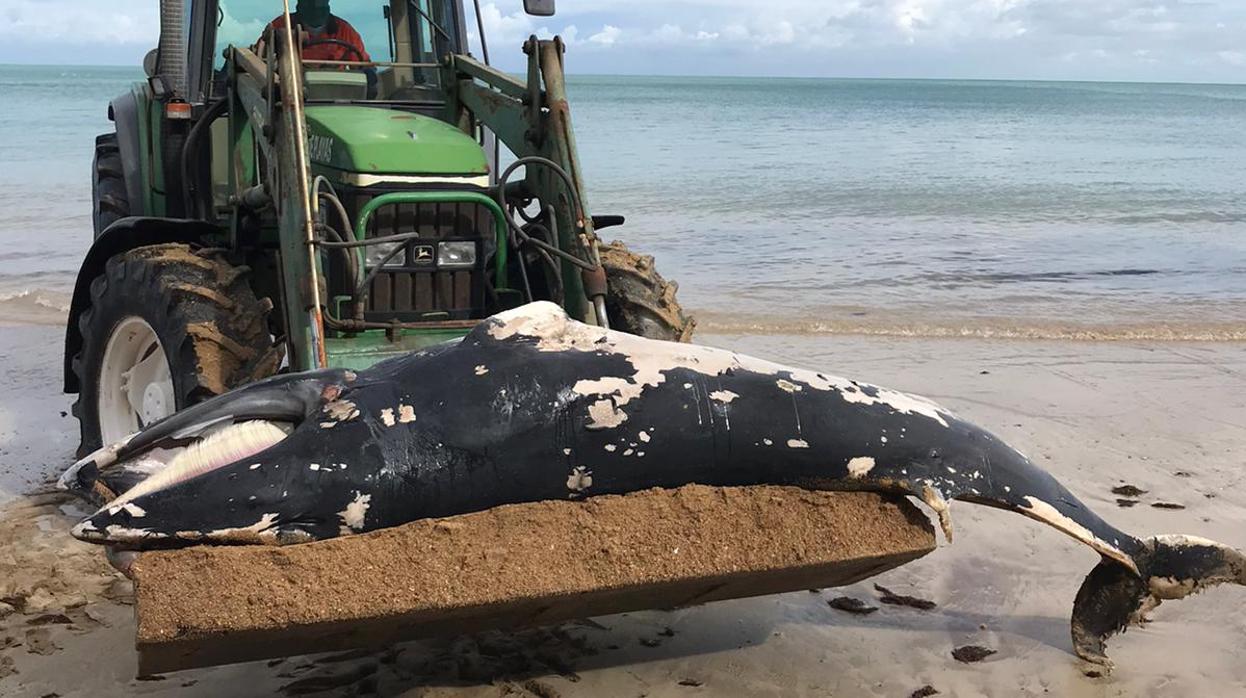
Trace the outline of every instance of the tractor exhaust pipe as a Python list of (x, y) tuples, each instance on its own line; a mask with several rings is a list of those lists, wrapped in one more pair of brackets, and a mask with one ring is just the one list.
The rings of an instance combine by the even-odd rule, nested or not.
[(160, 34), (158, 46), (158, 74), (173, 97), (184, 98), (186, 73), (187, 49), (184, 34), (186, 24), (184, 0), (160, 0)]

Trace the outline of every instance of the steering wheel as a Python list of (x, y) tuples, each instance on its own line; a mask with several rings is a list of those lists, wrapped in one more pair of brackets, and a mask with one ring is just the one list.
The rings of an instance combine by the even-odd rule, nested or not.
[(314, 39), (307, 41), (302, 44), (304, 48), (320, 45), (334, 45), (345, 48), (352, 52), (355, 58), (360, 62), (365, 62), (364, 56), (361, 50), (357, 47), (349, 42), (337, 39), (325, 38), (320, 39)]

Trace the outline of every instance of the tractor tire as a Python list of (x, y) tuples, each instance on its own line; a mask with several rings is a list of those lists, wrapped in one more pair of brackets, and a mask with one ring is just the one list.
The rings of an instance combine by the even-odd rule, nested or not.
[(122, 158), (115, 133), (97, 136), (92, 172), (93, 225), (96, 238), (112, 223), (131, 214), (131, 208), (126, 188)]
[[(182, 244), (161, 244), (138, 248), (109, 258), (104, 273), (91, 282), (90, 306), (77, 318), (84, 344), (72, 362), (81, 390), (72, 411), (80, 423), (80, 457), (122, 437), (177, 410), (277, 372), (285, 349), (271, 340), (266, 316), (274, 308), (270, 299), (257, 299), (247, 280), (250, 268), (230, 265), (220, 254)], [(135, 406), (127, 387), (135, 376), (140, 376), (141, 406)], [(163, 352), (164, 366), (156, 352)]]
[(601, 245), (599, 249), (600, 261), (606, 272), (607, 292), (605, 303), (611, 328), (646, 338), (682, 342), (690, 342), (695, 326), (695, 320), (686, 315), (676, 298), (678, 284), (664, 279), (656, 270), (652, 256), (635, 254), (621, 242), (615, 241), (607, 245)]

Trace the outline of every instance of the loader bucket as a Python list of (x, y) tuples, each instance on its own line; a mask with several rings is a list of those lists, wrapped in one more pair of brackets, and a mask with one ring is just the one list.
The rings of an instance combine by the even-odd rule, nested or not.
[(131, 568), (137, 596), (137, 642), (140, 675), (302, 654), (382, 646), (415, 638), (547, 625), (574, 619), (647, 609), (672, 609), (719, 600), (846, 585), (907, 563), (935, 549), (933, 530), (926, 517), (904, 498), (861, 492), (827, 492), (772, 486), (721, 488), (690, 485), (674, 490), (649, 490), (626, 495), (508, 505), (449, 518), (418, 521), (393, 529), (293, 546), (203, 546), (143, 553)]

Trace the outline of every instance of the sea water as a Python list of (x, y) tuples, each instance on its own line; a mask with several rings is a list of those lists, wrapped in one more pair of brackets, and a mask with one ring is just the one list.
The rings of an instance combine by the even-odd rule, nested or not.
[[(858, 332), (882, 334), (1246, 340), (1246, 86), (1170, 84), (571, 76), (569, 86), (576, 137), (593, 213), (626, 215), (627, 225), (602, 232), (656, 257), (659, 271), (680, 283), (680, 298), (698, 315), (703, 330), (727, 332)], [(108, 130), (107, 103), (142, 75), (130, 68), (0, 66), (0, 288), (0, 319), (62, 323), (78, 265), (91, 240), (90, 168), (94, 137)]]

